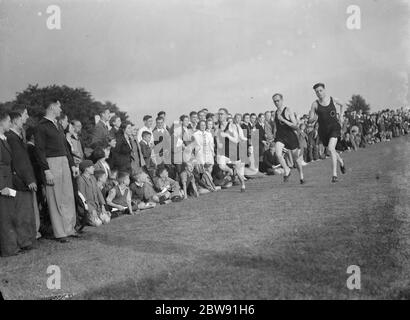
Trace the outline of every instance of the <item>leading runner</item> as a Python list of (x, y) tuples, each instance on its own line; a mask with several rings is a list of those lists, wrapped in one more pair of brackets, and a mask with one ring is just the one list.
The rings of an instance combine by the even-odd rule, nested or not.
[[(318, 83), (313, 86), (313, 88), (318, 98), (312, 104), (309, 116), (309, 124), (318, 121), (319, 125), (318, 133), (321, 141), (325, 147), (327, 147), (331, 154), (332, 164), (332, 170), (333, 174), (331, 182), (335, 184), (338, 180), (337, 169), (337, 162), (339, 162), (342, 174), (345, 174), (346, 170), (344, 161), (336, 150), (336, 145), (338, 140), (341, 136), (341, 125), (344, 105), (338, 99), (327, 96), (324, 83)], [(336, 106), (337, 104), (340, 108), (339, 118), (338, 120)]]

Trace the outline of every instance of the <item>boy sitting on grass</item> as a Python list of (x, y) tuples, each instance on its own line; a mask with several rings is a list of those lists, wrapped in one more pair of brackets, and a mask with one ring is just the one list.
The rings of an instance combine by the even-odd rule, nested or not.
[(104, 198), (107, 198), (108, 195), (110, 190), (116, 186), (118, 185), (117, 176), (118, 178), (118, 170), (116, 169), (111, 169), (109, 175), (104, 184), (102, 191)]
[[(132, 177), (134, 181), (131, 185), (130, 189), (132, 193), (132, 200), (133, 204), (138, 206), (138, 208), (142, 210), (152, 208), (156, 206), (156, 203), (165, 203), (166, 199), (160, 197), (157, 193), (149, 181), (148, 175), (141, 169), (135, 172)], [(171, 202), (169, 199), (167, 203)]]
[[(180, 178), (183, 189), (184, 195), (184, 199), (187, 199), (188, 195), (188, 190), (193, 192), (194, 197), (199, 197), (199, 193), (195, 182), (195, 177), (193, 173), (194, 168), (192, 164), (189, 162), (183, 162), (181, 168), (182, 170), (180, 174)], [(210, 192), (206, 190), (204, 193)]]
[(96, 180), (94, 176), (94, 166), (93, 162), (89, 160), (86, 160), (81, 162), (79, 166), (80, 167), (81, 175), (77, 178), (78, 189), (85, 199), (88, 207), (88, 221), (91, 226), (99, 226), (110, 222), (110, 217), (109, 213), (105, 210), (105, 201), (100, 189), (98, 188)]
[(115, 187), (110, 190), (107, 199), (107, 204), (111, 207), (118, 210), (120, 214), (125, 214), (134, 215), (138, 209), (138, 207), (132, 205), (132, 199), (131, 192), (129, 188), (130, 182), (130, 178), (128, 173), (124, 172), (118, 172), (118, 183)]
[(207, 192), (201, 190), (206, 190), (209, 192), (213, 192), (221, 190), (221, 186), (216, 186), (213, 180), (212, 173), (213, 169), (213, 165), (211, 164), (204, 164), (204, 171), (202, 174), (200, 181), (200, 191), (199, 189), (200, 194), (205, 193)]
[(169, 177), (167, 168), (163, 165), (162, 165), (158, 167), (157, 172), (157, 178), (155, 182), (156, 186), (156, 188), (160, 191), (159, 195), (164, 196), (168, 199), (172, 200), (172, 202), (177, 202), (181, 201), (183, 196), (182, 195), (178, 183)]
[(94, 176), (97, 182), (97, 186), (100, 190), (102, 192), (107, 182), (108, 177), (104, 170), (99, 169), (94, 171)]

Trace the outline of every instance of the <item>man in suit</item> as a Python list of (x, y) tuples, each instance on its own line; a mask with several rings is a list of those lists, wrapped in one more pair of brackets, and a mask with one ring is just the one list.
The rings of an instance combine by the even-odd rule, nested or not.
[(94, 130), (91, 144), (92, 148), (94, 148), (98, 145), (107, 141), (107, 137), (108, 137), (110, 133), (109, 132), (109, 121), (111, 117), (110, 110), (106, 109), (102, 111), (100, 115), (100, 119), (96, 125)]
[(11, 191), (13, 187), (11, 165), (11, 150), (6, 138), (5, 134), (10, 128), (10, 117), (6, 111), (0, 109), (0, 190), (0, 256), (4, 257), (16, 255), (21, 252), (17, 242), (17, 236), (15, 224), (15, 200)]
[(10, 112), (11, 126), (10, 130), (5, 134), (12, 153), (12, 159), (13, 187), (17, 192), (15, 200), (15, 218), (17, 237), (17, 241), (20, 248), (31, 249), (36, 239), (37, 232), (36, 225), (34, 205), (34, 198), (37, 187), (34, 171), (31, 164), (26, 144), (23, 139), (22, 133), (23, 123), (22, 113), (17, 112)]

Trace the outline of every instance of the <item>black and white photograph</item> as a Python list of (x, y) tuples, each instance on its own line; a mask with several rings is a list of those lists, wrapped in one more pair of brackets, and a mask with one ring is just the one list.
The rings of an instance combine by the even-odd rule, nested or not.
[(258, 301), (285, 300), (410, 300), (410, 0), (0, 0), (0, 300), (133, 300), (137, 303), (149, 303), (147, 319), (245, 316), (252, 319), (262, 319)]

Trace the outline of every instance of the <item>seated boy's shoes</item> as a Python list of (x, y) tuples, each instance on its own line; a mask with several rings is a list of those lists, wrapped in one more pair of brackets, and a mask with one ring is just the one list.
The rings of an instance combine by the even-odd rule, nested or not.
[(226, 182), (221, 186), (222, 189), (226, 189), (231, 187), (233, 186), (232, 182), (228, 181), (224, 181)]
[(94, 211), (93, 213), (89, 213), (88, 220), (88, 225), (91, 226), (98, 227), (102, 225), (102, 222), (98, 216)]
[(169, 198), (164, 195), (161, 195), (159, 198), (159, 203), (162, 204)]

